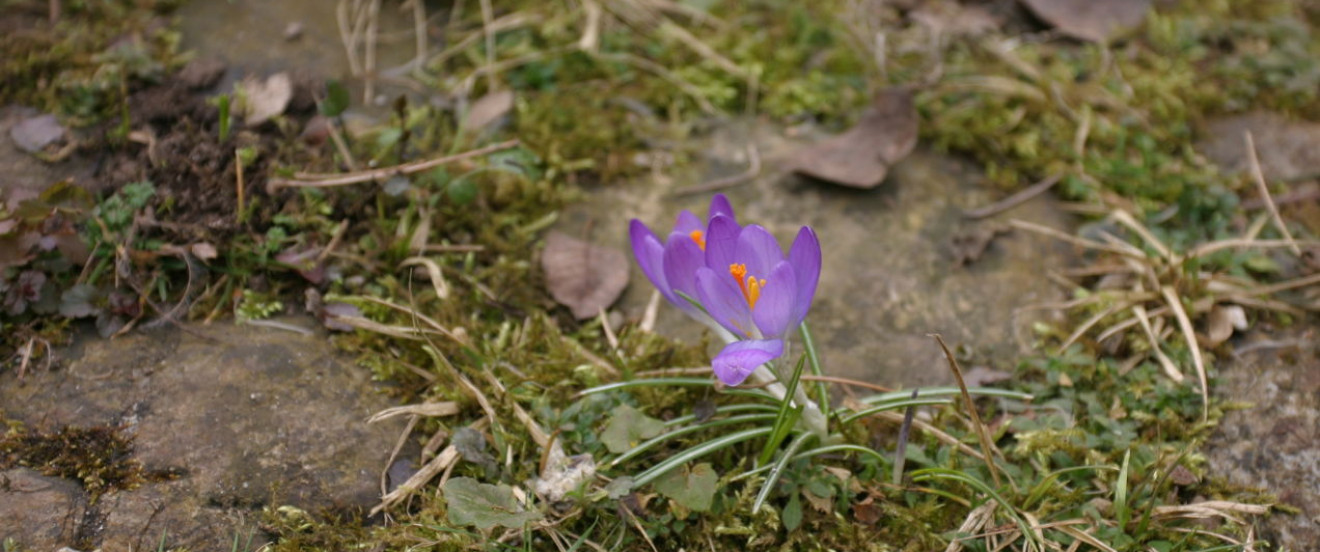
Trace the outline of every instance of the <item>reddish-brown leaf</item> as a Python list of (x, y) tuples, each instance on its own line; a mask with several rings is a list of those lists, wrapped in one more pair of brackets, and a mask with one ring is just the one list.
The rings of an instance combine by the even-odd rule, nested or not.
[(542, 259), (548, 288), (555, 300), (571, 309), (577, 319), (590, 318), (613, 303), (620, 295), (628, 281), (628, 261), (622, 252), (592, 244), (571, 237), (559, 232), (551, 232), (547, 237)]
[(1150, 10), (1152, 0), (1019, 0), (1032, 12), (1043, 21), (1053, 26), (1063, 34), (1082, 40), (1103, 43), (1123, 31), (1139, 25)]
[(880, 92), (855, 126), (844, 133), (802, 150), (792, 157), (788, 163), (788, 169), (801, 174), (855, 188), (873, 188), (882, 183), (890, 166), (909, 155), (917, 142), (918, 116), (914, 106), (911, 90), (904, 88), (891, 88)]

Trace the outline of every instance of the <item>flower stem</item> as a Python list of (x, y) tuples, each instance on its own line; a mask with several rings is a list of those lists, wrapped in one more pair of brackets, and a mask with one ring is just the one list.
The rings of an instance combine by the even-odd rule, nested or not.
[[(797, 385), (792, 400), (803, 407), (800, 420), (809, 431), (824, 442), (828, 436), (828, 420), (826, 415), (818, 404), (807, 395), (802, 385)], [(784, 383), (780, 381), (773, 369), (768, 364), (757, 367), (749, 377), (756, 383), (764, 386), (764, 390), (781, 401), (786, 400), (787, 389)], [(714, 321), (710, 319), (706, 324), (727, 343), (739, 341), (737, 337)], [(818, 358), (813, 354), (815, 345), (808, 345), (808, 352), (814, 371), (818, 370)]]

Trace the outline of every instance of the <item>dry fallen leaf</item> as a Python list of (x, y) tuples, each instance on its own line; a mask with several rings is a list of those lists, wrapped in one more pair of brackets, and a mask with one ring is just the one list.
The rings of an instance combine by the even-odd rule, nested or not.
[(547, 236), (545, 249), (542, 256), (542, 265), (546, 275), (547, 285), (555, 300), (569, 307), (578, 320), (592, 317), (615, 301), (626, 286), (628, 278), (628, 262), (623, 252), (587, 243), (558, 232), (552, 232)]
[(490, 93), (475, 101), (470, 107), (462, 127), (467, 130), (480, 130), (509, 112), (514, 104), (514, 93), (508, 89)]
[(1299, 182), (1320, 176), (1320, 123), (1292, 120), (1277, 113), (1258, 111), (1225, 117), (1208, 121), (1203, 130), (1203, 139), (1196, 144), (1196, 149), (1227, 172), (1246, 172), (1249, 166), (1243, 138), (1245, 132), (1251, 132), (1259, 157), (1260, 167), (1267, 181)]
[(1020, 0), (1032, 13), (1064, 34), (1078, 39), (1103, 43), (1122, 31), (1139, 25), (1150, 10), (1152, 0)]
[(938, 34), (956, 36), (978, 36), (997, 29), (1001, 23), (986, 7), (977, 5), (964, 5), (958, 2), (945, 1), (924, 3), (909, 13), (909, 18)]
[(859, 188), (873, 188), (882, 183), (890, 166), (910, 154), (916, 143), (918, 128), (918, 118), (914, 105), (911, 90), (904, 88), (891, 88), (880, 92), (855, 126), (844, 133), (799, 151), (788, 162), (788, 168), (797, 173), (847, 186)]
[(272, 118), (283, 113), (292, 98), (293, 90), (291, 79), (287, 73), (282, 72), (271, 75), (264, 80), (249, 77), (241, 83), (246, 100), (244, 106), (244, 120), (246, 125), (250, 127), (259, 125)]

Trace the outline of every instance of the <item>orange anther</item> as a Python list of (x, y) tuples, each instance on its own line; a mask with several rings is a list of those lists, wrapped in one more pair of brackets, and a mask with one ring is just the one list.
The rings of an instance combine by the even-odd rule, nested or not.
[(704, 232), (701, 230), (692, 230), (689, 235), (694, 242), (698, 245), (700, 249), (704, 251), (706, 246), (706, 241), (704, 237)]
[(737, 282), (742, 293), (750, 308), (754, 308), (759, 298), (761, 290), (766, 284), (766, 279), (758, 279), (754, 276), (748, 278), (745, 264), (730, 264), (730, 274)]

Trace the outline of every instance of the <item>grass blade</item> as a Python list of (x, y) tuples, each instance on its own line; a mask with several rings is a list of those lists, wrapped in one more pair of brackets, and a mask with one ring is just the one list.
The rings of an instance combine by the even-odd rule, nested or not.
[(775, 484), (781, 475), (784, 469), (792, 459), (797, 449), (800, 448), (814, 436), (812, 433), (803, 433), (791, 442), (779, 459), (773, 466), (769, 474), (763, 484), (754, 502), (752, 509), (753, 514), (757, 513), (768, 497)]
[(775, 451), (791, 431), (799, 418), (804, 407), (803, 404), (793, 408), (791, 398), (795, 394), (806, 360), (805, 356), (799, 359), (789, 380), (786, 384), (786, 390), (770, 437), (766, 442), (756, 465), (765, 465), (772, 459)]
[(768, 421), (775, 416), (769, 413), (760, 414), (749, 414), (713, 420), (697, 425), (682, 428), (667, 432), (641, 443), (625, 452), (610, 462), (608, 466), (613, 467), (636, 457), (655, 446), (668, 440), (704, 430), (727, 425), (750, 422)]
[(639, 487), (646, 484), (691, 460), (744, 441), (766, 435), (771, 432), (772, 427), (762, 427), (745, 430), (737, 433), (727, 435), (709, 442), (688, 449), (658, 464), (636, 476), (634, 480), (634, 486)]

